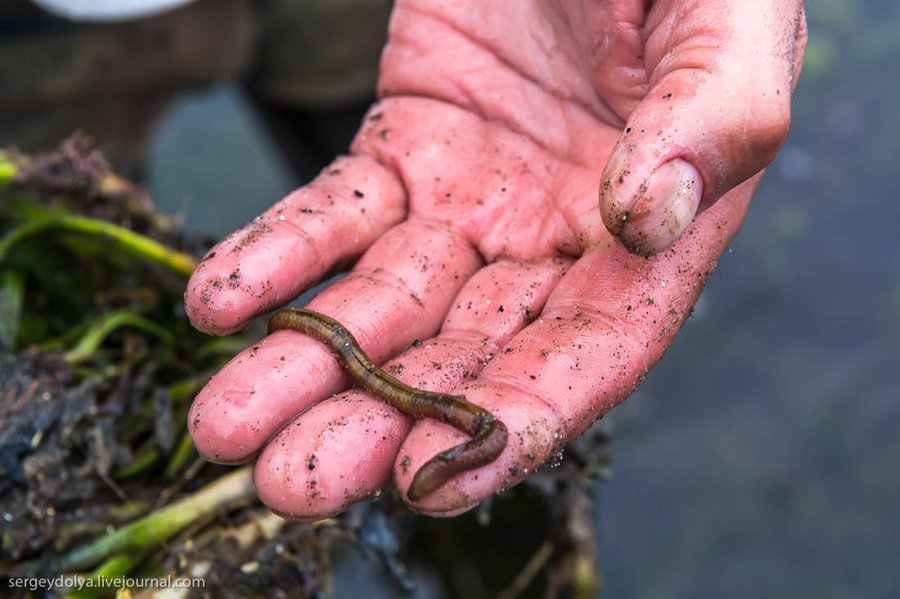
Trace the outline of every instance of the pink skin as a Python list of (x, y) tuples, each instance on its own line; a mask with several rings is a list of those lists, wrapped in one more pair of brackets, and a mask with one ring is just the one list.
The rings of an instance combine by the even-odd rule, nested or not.
[[(740, 225), (761, 171), (784, 141), (789, 121), (789, 103), (806, 41), (802, 5), (799, 1), (741, 1), (443, 2), (397, 2), (382, 63), (379, 103), (373, 106), (350, 151), (312, 182), (218, 245), (195, 272), (185, 293), (187, 310), (197, 328), (217, 334), (235, 331), (255, 316), (284, 304), (333, 268), (362, 255), (350, 275), (315, 298), (309, 308), (333, 316), (351, 330), (370, 357), (413, 386), (457, 393), (493, 412), (510, 430), (509, 444), (497, 461), (457, 476), (412, 507), (435, 516), (464, 512), (497, 490), (515, 484), (630, 393), (676, 335), (719, 256)], [(380, 401), (356, 390), (334, 395), (349, 383), (326, 347), (293, 331), (279, 331), (235, 358), (198, 394), (188, 424), (201, 454), (218, 462), (239, 463), (258, 458), (254, 478), (261, 498), (276, 511), (303, 519), (331, 515), (393, 483), (405, 491), (417, 469), (436, 453), (462, 441), (460, 432), (430, 419), (414, 423)], [(416, 339), (433, 339), (403, 351)]]
[[(306, 518), (321, 518), (339, 512), (355, 501), (372, 496), (389, 483), (394, 459), (414, 422), (379, 400), (358, 390), (351, 390), (318, 403), (278, 433), (259, 456), (255, 473), (258, 493), (271, 508), (281, 513)], [(480, 270), (470, 278), (447, 314), (439, 335), (410, 348), (399, 357), (386, 362), (383, 369), (412, 385), (441, 392), (453, 392), (460, 384), (477, 376), (491, 356), (501, 351), (530, 318), (538, 313), (572, 261), (568, 258), (554, 258), (527, 265), (502, 259)], [(270, 336), (262, 345), (286, 337), (295, 342), (304, 336), (288, 331), (281, 331)], [(347, 452), (347, 439), (371, 439)]]

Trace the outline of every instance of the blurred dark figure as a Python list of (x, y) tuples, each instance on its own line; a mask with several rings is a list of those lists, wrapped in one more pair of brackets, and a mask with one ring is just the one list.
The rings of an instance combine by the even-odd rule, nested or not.
[(140, 180), (145, 149), (155, 121), (178, 92), (227, 80), (239, 81), (301, 181), (310, 178), (336, 154), (345, 150), (374, 94), (380, 51), (385, 42), (391, 0), (201, 0), (155, 16), (114, 24), (74, 23), (48, 14), (26, 0), (10, 0), (0, 3), (0, 147), (14, 144), (27, 151), (51, 148), (77, 128), (89, 133), (121, 173)]

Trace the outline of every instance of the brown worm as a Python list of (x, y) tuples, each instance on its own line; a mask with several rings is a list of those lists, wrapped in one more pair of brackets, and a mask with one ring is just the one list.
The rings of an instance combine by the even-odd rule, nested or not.
[(429, 417), (449, 424), (466, 434), (472, 436), (470, 440), (437, 454), (422, 466), (415, 475), (406, 493), (410, 501), (416, 501), (435, 490), (456, 474), (485, 465), (496, 459), (506, 446), (508, 435), (507, 427), (486, 410), (466, 400), (464, 396), (444, 394), (410, 387), (379, 368), (368, 358), (350, 332), (334, 319), (306, 309), (287, 308), (276, 312), (269, 321), (268, 333), (287, 328), (311, 336), (328, 346), (358, 387), (380, 398), (403, 413), (417, 419)]

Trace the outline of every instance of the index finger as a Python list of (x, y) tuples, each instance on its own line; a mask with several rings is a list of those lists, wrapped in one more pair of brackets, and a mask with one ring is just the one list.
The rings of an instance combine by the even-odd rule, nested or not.
[(193, 324), (199, 329), (212, 334), (226, 334), (240, 328), (253, 317), (285, 303), (316, 282), (335, 265), (358, 256), (386, 231), (406, 216), (406, 200), (405, 191), (395, 174), (370, 157), (359, 155), (338, 158), (308, 185), (297, 190), (212, 248), (203, 259), (190, 279), (185, 296), (186, 310)]

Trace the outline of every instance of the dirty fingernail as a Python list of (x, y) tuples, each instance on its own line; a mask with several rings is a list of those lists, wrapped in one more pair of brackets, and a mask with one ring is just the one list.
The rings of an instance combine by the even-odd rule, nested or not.
[(676, 158), (657, 167), (650, 177), (645, 189), (623, 216), (623, 223), (617, 234), (624, 244), (632, 253), (648, 256), (666, 249), (678, 239), (693, 219), (697, 211), (703, 192), (702, 180), (697, 170), (687, 160)]

